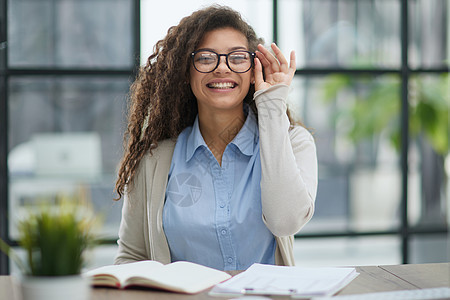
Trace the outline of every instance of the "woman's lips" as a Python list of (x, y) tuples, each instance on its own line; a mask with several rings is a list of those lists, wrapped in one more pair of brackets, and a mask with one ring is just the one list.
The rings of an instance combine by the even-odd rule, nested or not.
[(211, 82), (207, 84), (208, 89), (209, 88), (216, 89), (231, 89), (235, 88), (237, 84), (234, 82)]

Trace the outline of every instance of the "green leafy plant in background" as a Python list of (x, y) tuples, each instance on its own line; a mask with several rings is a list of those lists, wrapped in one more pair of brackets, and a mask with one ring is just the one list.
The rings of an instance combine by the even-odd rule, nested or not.
[(412, 84), (416, 85), (416, 93), (411, 95), (410, 114), (410, 131), (413, 136), (417, 136), (423, 132), (436, 153), (444, 156), (449, 153), (449, 139), (450, 93), (450, 79), (448, 73), (439, 77), (438, 80), (420, 80), (420, 78), (413, 78)]
[(60, 197), (56, 204), (45, 203), (36, 207), (30, 208), (25, 219), (18, 224), (19, 236), (19, 246), (25, 250), (26, 254), (26, 260), (22, 261), (5, 242), (0, 241), (0, 248), (10, 256), (22, 270), (26, 275), (37, 276), (56, 276), (80, 274), (85, 264), (85, 259), (84, 252), (95, 245), (97, 240), (92, 232), (93, 228), (97, 221), (86, 205), (65, 197)]
[[(350, 89), (358, 92), (352, 105), (344, 105), (335, 112), (334, 120), (344, 120), (347, 125), (346, 134), (355, 144), (364, 140), (374, 138), (383, 132), (388, 136), (395, 149), (400, 149), (400, 86), (398, 77), (392, 76), (383, 76), (383, 80), (363, 77), (355, 79), (350, 76), (344, 75), (330, 75), (327, 79), (324, 86), (324, 97), (326, 101), (330, 102), (337, 98), (338, 94)], [(409, 109), (409, 129), (411, 140), (423, 134), (434, 150), (438, 155), (445, 156), (449, 151), (449, 112), (450, 102), (448, 74), (443, 74), (437, 79), (429, 80), (416, 77), (410, 79), (410, 86), (414, 88), (410, 95)]]
[[(449, 175), (444, 168), (444, 163), (449, 154), (449, 121), (450, 105), (449, 78), (448, 73), (438, 76), (414, 76), (409, 79), (409, 101), (408, 105), (409, 121), (409, 138), (411, 142), (416, 144), (420, 157), (420, 188), (422, 208), (418, 225), (446, 225), (447, 219), (442, 199), (446, 194), (447, 179)], [(354, 145), (364, 145), (367, 140), (376, 152), (380, 136), (386, 136), (397, 151), (401, 148), (401, 107), (400, 82), (397, 76), (385, 75), (377, 78), (371, 77), (353, 77), (345, 75), (332, 75), (325, 81), (324, 90), (324, 97), (328, 103), (337, 102), (333, 120), (340, 131), (344, 133)], [(375, 152), (370, 163), (376, 163), (377, 156)], [(346, 93), (352, 96), (346, 97)]]

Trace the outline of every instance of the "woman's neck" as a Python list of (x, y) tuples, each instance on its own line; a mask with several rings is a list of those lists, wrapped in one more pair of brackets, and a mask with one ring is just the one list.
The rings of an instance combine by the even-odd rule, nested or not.
[(222, 156), (227, 145), (231, 142), (241, 129), (245, 121), (244, 113), (242, 107), (238, 110), (216, 113), (207, 112), (209, 113), (199, 111), (199, 128), (204, 140), (220, 165), (221, 165)]

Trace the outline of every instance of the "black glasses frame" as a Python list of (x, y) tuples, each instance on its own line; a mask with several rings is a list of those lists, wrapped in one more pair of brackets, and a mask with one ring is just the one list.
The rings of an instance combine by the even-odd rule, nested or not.
[[(225, 59), (227, 67), (233, 72), (236, 73), (245, 73), (249, 71), (254, 65), (254, 59), (256, 55), (254, 52), (252, 52), (245, 50), (238, 50), (232, 51), (227, 54), (219, 54), (214, 51), (210, 50), (199, 50), (192, 53), (191, 54), (192, 63), (195, 69), (196, 70), (201, 73), (210, 73), (217, 69), (221, 61), (221, 56), (223, 56), (227, 59)], [(210, 52), (216, 54), (218, 57), (217, 63), (215, 67), (210, 71), (206, 72), (198, 70), (195, 64), (195, 60), (194, 59), (195, 55), (200, 52)], [(248, 69), (244, 71), (238, 72), (234, 70), (230, 67), (228, 59), (230, 54), (236, 53), (237, 52), (245, 52), (249, 54), (250, 54), (251, 59), (251, 63)]]

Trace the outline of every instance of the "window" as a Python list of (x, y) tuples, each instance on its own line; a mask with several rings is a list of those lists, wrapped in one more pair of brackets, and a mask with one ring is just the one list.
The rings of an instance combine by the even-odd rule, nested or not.
[[(449, 99), (450, 35), (449, 0), (241, 0), (220, 2), (241, 12), (267, 44), (274, 40), (286, 54), (292, 49), (296, 51), (297, 69), (288, 103), (294, 114), (313, 131), (317, 146), (319, 162), (319, 183), (315, 217), (296, 235), (295, 256), (301, 265), (418, 263), (450, 260), (448, 235), (450, 203)], [(143, 64), (157, 41), (184, 16), (203, 6), (218, 2), (209, 0), (158, 2), (147, 0), (78, 1), (70, 0), (0, 0), (0, 28), (0, 237), (16, 246), (14, 220), (23, 204), (34, 202), (38, 197), (51, 197), (63, 191), (81, 193), (90, 199), (99, 213), (104, 214), (106, 243), (98, 249), (95, 264), (109, 264), (100, 253), (112, 253), (119, 223), (121, 203), (112, 202), (116, 166), (121, 154), (121, 137), (124, 127), (125, 100), (139, 53)], [(90, 149), (91, 160), (98, 163), (84, 169), (84, 173), (67, 167), (62, 175), (41, 157), (37, 157), (43, 141), (57, 151), (66, 137), (76, 142), (79, 149)], [(7, 257), (0, 254), (0, 273), (8, 273)]]
[[(64, 0), (3, 0), (1, 14), (2, 27), (1, 68), (1, 106), (1, 175), (0, 194), (2, 215), (1, 220), (1, 237), (17, 246), (17, 220), (25, 206), (37, 204), (42, 198), (51, 201), (59, 196), (76, 195), (92, 203), (95, 210), (103, 219), (101, 234), (107, 244), (95, 250), (96, 264), (101, 262), (102, 252), (109, 255), (111, 246), (117, 238), (122, 202), (113, 202), (117, 164), (122, 154), (122, 133), (125, 125), (126, 99), (130, 83), (133, 78), (139, 46), (139, 17), (135, 14), (139, 6), (138, 1), (128, 0), (105, 1), (101, 0), (82, 1)], [(2, 255), (0, 273), (8, 272), (6, 260)]]

